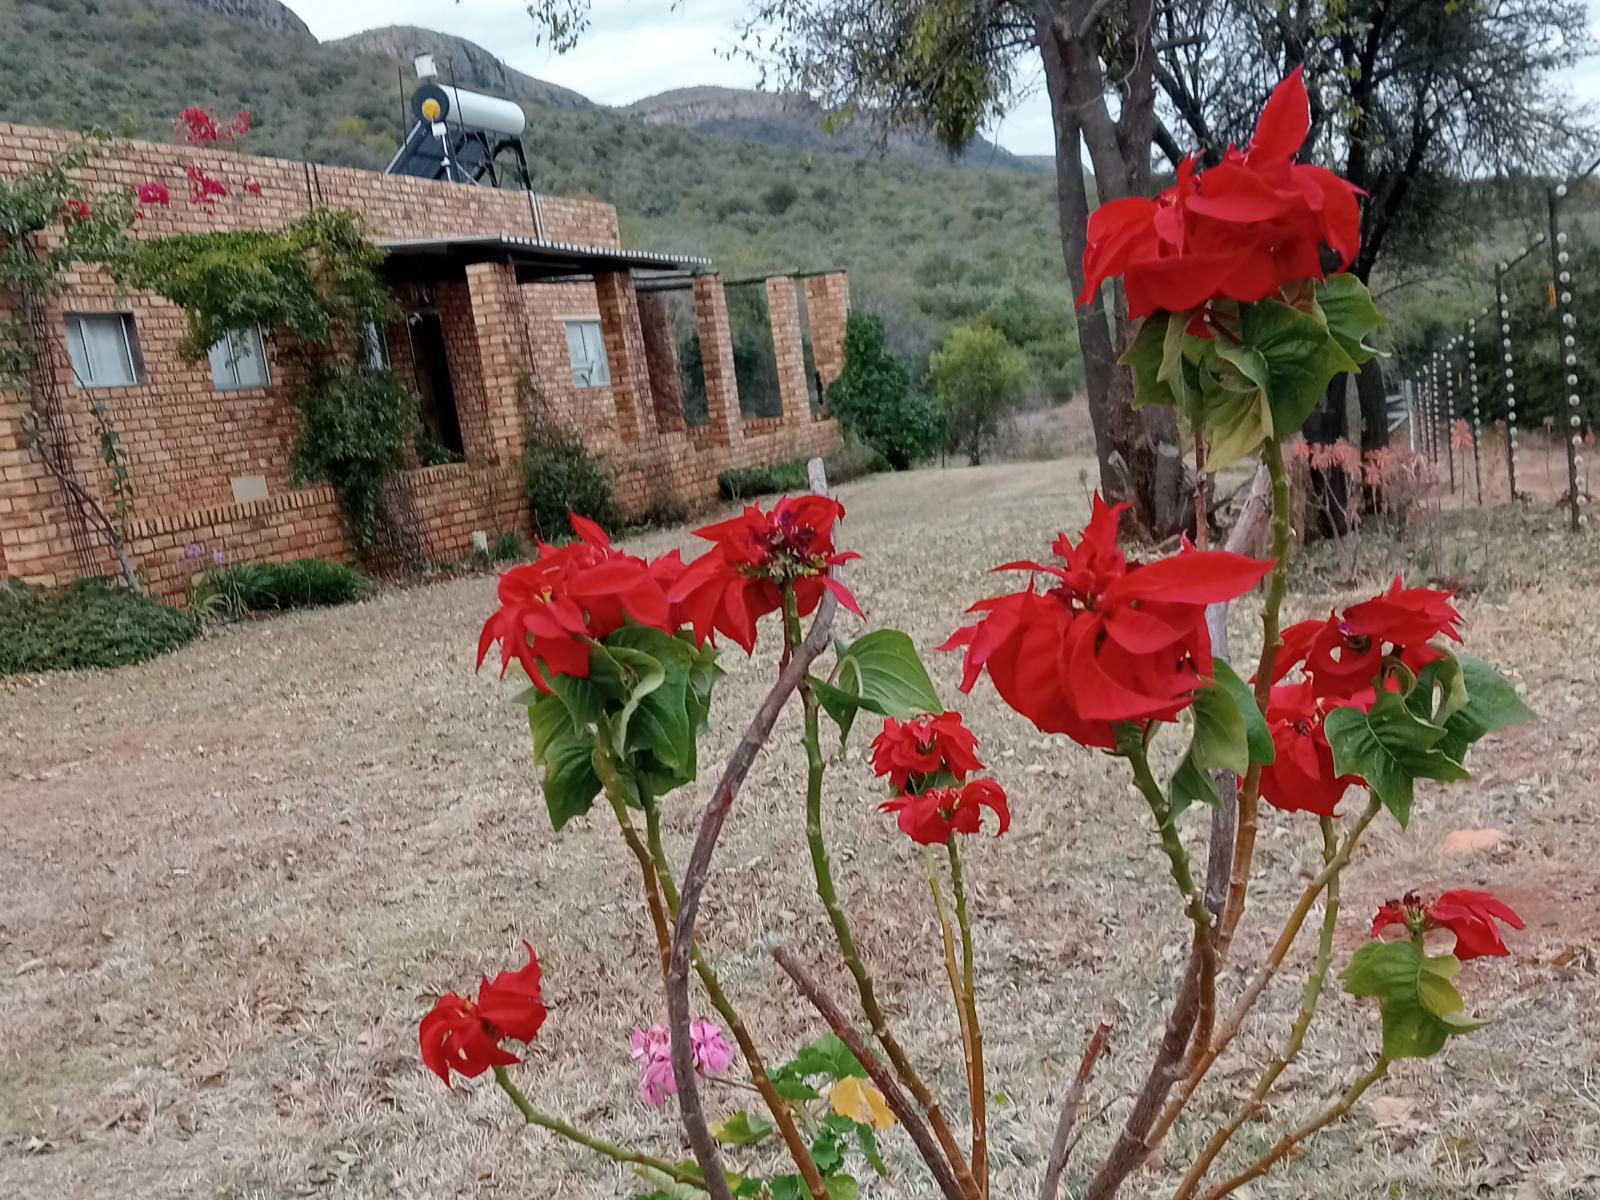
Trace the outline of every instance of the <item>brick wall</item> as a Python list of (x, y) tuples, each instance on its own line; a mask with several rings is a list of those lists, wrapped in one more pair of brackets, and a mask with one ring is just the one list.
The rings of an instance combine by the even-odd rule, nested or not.
[[(532, 381), (537, 408), (568, 424), (615, 473), (619, 504), (631, 516), (666, 507), (693, 511), (716, 501), (718, 473), (736, 466), (761, 465), (831, 450), (839, 441), (833, 422), (809, 412), (803, 365), (797, 283), (787, 277), (768, 281), (768, 297), (782, 376), (784, 416), (741, 422), (722, 282), (712, 275), (693, 280), (694, 309), (701, 340), (710, 423), (690, 430), (682, 420), (675, 342), (660, 299), (638, 296), (630, 275), (602, 274), (595, 281), (518, 284), (509, 264), (479, 264), (467, 268), (465, 280), (396, 290), (403, 309), (438, 313), (467, 462), (402, 474), (406, 508), (418, 525), (418, 541), (438, 558), (461, 557), (476, 530), (529, 532), (521, 469), (526, 419), (521, 380)], [(103, 468), (97, 457), (90, 403), (99, 402), (119, 432), (134, 488), (132, 551), (156, 592), (175, 598), (199, 565), (219, 550), (229, 562), (317, 556), (350, 559), (356, 554), (343, 528), (331, 488), (296, 488), (291, 474), (298, 416), (283, 363), (272, 361), (269, 386), (222, 391), (212, 378), (209, 362), (188, 363), (177, 351), (186, 326), (181, 309), (146, 293), (125, 294), (94, 268), (75, 270), (64, 299), (48, 316), (53, 338), (46, 350), (61, 398), (61, 415), (76, 474), (104, 496)], [(616, 210), (600, 202), (525, 195), (218, 151), (132, 142), (84, 169), (87, 197), (153, 179), (168, 184), (173, 203), (144, 213), (135, 236), (282, 227), (316, 207), (349, 208), (362, 214), (375, 238), (514, 233), (611, 248), (621, 245)], [(0, 392), (0, 573), (46, 584), (65, 583), (81, 572), (72, 548), (70, 517), (56, 482), (47, 475), (25, 433), (25, 396)], [(65, 343), (67, 313), (124, 312), (132, 316), (144, 368), (136, 387), (77, 389)], [(849, 298), (843, 275), (806, 281), (806, 295), (819, 371), (842, 363), (843, 315)], [(50, 160), (75, 140), (69, 133), (0, 124), (0, 175)], [(611, 385), (581, 388), (573, 382), (565, 322), (600, 321), (611, 371)], [(224, 182), (233, 193), (210, 209), (189, 202), (185, 170), (192, 163)], [(416, 369), (407, 322), (385, 331), (395, 376), (415, 387)], [(89, 569), (106, 572), (114, 566), (108, 549), (97, 545)], [(17, 297), (0, 295), (0, 318), (16, 311)], [(198, 565), (185, 551), (199, 545), (208, 558)], [(239, 498), (265, 484), (266, 499)]]

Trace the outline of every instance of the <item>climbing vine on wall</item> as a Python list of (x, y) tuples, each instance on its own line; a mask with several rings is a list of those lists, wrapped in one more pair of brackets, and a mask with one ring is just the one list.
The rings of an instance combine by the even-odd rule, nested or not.
[(59, 155), (16, 176), (0, 179), (0, 299), (17, 307), (0, 318), (0, 390), (16, 391), (28, 397), (27, 441), (86, 525), (93, 528), (113, 550), (129, 590), (142, 595), (143, 589), (128, 550), (132, 494), (125, 454), (108, 410), (97, 400), (90, 405), (98, 452), (108, 474), (112, 508), (109, 513), (93, 490), (76, 474), (68, 427), (52, 368), (47, 359), (45, 312), (65, 291), (67, 272), (76, 263), (116, 264), (126, 258), (130, 247), (129, 230), (135, 217), (135, 195), (120, 189), (89, 193), (73, 176), (113, 144), (104, 135), (90, 134)]
[(294, 456), (297, 475), (304, 481), (325, 480), (334, 486), (352, 533), (363, 550), (373, 547), (383, 522), (387, 487), (402, 465), (416, 428), (415, 400), (391, 373), (369, 362), (367, 339), (398, 314), (393, 298), (377, 273), (383, 254), (368, 238), (359, 216), (345, 211), (317, 210), (280, 231), (235, 231), (173, 236), (142, 243), (129, 257), (121, 275), (129, 285), (156, 292), (186, 310), (187, 326), (181, 351), (197, 361), (225, 337), (258, 328), (273, 342), (278, 360), (286, 366), (303, 420)]

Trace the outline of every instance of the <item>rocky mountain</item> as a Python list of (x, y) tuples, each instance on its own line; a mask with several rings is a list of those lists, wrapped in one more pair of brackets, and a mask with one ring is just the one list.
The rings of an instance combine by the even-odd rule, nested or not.
[[(457, 36), (415, 26), (397, 25), (373, 29), (326, 43), (329, 47), (343, 47), (357, 53), (385, 58), (409, 69), (417, 54), (433, 54), (442, 79), (470, 88), (530, 103), (572, 110), (596, 108), (592, 101), (574, 91), (538, 79), (508, 66), (480, 45)], [(198, 3), (227, 3), (231, 0), (193, 0)], [(274, 4), (276, 0), (257, 0), (265, 4)]]
[(278, 0), (185, 0), (190, 7), (257, 26), (270, 32), (315, 42), (315, 36), (298, 16)]
[[(954, 159), (930, 137), (902, 130), (890, 131), (885, 139), (880, 130), (865, 122), (846, 125), (831, 134), (825, 127), (826, 112), (808, 96), (714, 86), (699, 86), (666, 91), (622, 107), (619, 111), (652, 125), (682, 127), (762, 144), (802, 150), (868, 156), (884, 153), (928, 166), (955, 164), (1037, 171), (1042, 169), (1036, 161), (1012, 154), (981, 138)], [(1053, 170), (1053, 161), (1043, 169)]]

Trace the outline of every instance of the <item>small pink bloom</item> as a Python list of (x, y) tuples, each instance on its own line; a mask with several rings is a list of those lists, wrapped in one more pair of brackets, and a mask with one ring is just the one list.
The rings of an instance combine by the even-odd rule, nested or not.
[(651, 1058), (645, 1066), (641, 1079), (640, 1094), (642, 1102), (649, 1107), (659, 1107), (665, 1104), (668, 1097), (676, 1094), (677, 1087), (669, 1057)]
[(152, 205), (167, 206), (170, 201), (170, 190), (166, 185), (158, 181), (148, 180), (137, 187), (137, 196), (140, 203)]
[(670, 1056), (670, 1033), (664, 1025), (656, 1024), (647, 1029), (635, 1029), (631, 1041), (631, 1057), (637, 1061)]
[(731, 1065), (735, 1056), (733, 1048), (729, 1045), (718, 1026), (707, 1021), (697, 1019), (691, 1023), (691, 1036), (697, 1073), (703, 1077), (719, 1075)]

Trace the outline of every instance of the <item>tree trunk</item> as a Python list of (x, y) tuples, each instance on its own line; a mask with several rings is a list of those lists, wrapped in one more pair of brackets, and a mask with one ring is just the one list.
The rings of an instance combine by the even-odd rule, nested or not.
[[(1133, 331), (1123, 314), (1119, 288), (1107, 287), (1075, 312), (1100, 478), (1100, 489), (1107, 501), (1132, 503), (1131, 532), (1157, 541), (1183, 527), (1193, 486), (1179, 447), (1176, 414), (1164, 408), (1133, 409), (1132, 375), (1116, 362)], [(1041, 15), (1037, 37), (1044, 65), (1055, 131), (1058, 208), (1066, 275), (1074, 297), (1081, 292), (1085, 279), (1082, 265), (1090, 206), (1084, 170), (1081, 113), (1087, 110), (1072, 100), (1068, 67), (1055, 27)], [(1129, 170), (1101, 170), (1097, 161), (1096, 179), (1103, 179), (1101, 200), (1125, 191)], [(1115, 139), (1099, 128), (1099, 142), (1105, 155), (1116, 153)]]

